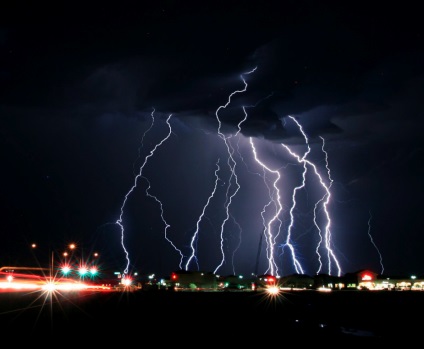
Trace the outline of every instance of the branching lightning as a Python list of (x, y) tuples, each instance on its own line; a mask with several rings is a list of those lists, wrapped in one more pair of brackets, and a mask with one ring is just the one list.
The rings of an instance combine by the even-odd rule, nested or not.
[[(149, 191), (151, 187), (150, 182), (144, 175), (143, 178), (148, 184), (148, 186), (146, 189), (146, 195), (152, 198), (159, 204), (160, 208), (160, 213), (161, 219), (163, 222), (165, 226), (164, 231), (164, 237), (180, 255), (181, 257), (181, 261), (184, 256), (181, 250), (177, 248), (173, 242), (168, 238), (167, 231), (171, 226), (172, 225), (168, 224), (164, 217), (163, 205), (161, 201), (155, 196), (150, 193)], [(180, 267), (181, 269), (181, 265), (180, 263)]]
[[(328, 155), (324, 148), (325, 144), (324, 138), (320, 137), (322, 141), (322, 151), (325, 155), (325, 164), (327, 172), (327, 179), (323, 178), (319, 172), (317, 166), (309, 159), (311, 150), (308, 138), (301, 125), (294, 117), (289, 116), (289, 120), (293, 121), (297, 126), (305, 141), (306, 149), (304, 153), (300, 155), (296, 154), (290, 147), (283, 143), (281, 145), (302, 167), (302, 181), (291, 191), (291, 205), (288, 211), (289, 221), (286, 234), (281, 245), (281, 238), (283, 206), (280, 190), (283, 167), (273, 168), (260, 158), (253, 138), (249, 138), (250, 147), (253, 155), (253, 160), (262, 168), (262, 174), (257, 173), (264, 181), (268, 193), (269, 201), (264, 204), (260, 213), (262, 220), (263, 229), (262, 233), (266, 243), (266, 256), (268, 265), (265, 273), (278, 276), (280, 272), (276, 258), (277, 247), (281, 247), (283, 252), (287, 248), (290, 252), (293, 266), (297, 274), (304, 274), (305, 270), (299, 258), (293, 231), (296, 222), (294, 212), (297, 206), (297, 196), (299, 192), (306, 189), (307, 174), (310, 168), (318, 179), (323, 190), (323, 194), (315, 203), (313, 213), (313, 222), (318, 232), (319, 242), (315, 249), (319, 266), (316, 273), (321, 272), (323, 265), (321, 251), (325, 249), (329, 275), (336, 267), (339, 277), (341, 273), (341, 268), (334, 252), (331, 231), (331, 221), (328, 209), (331, 197), (330, 190), (332, 183), (328, 161)], [(136, 187), (140, 176), (148, 183), (146, 194), (160, 204), (161, 218), (164, 225), (164, 237), (180, 255), (179, 268), (187, 271), (195, 267), (199, 270), (200, 266), (197, 245), (201, 236), (200, 232), (202, 221), (207, 217), (206, 213), (217, 192), (219, 182), (224, 183), (224, 216), (220, 224), (219, 239), (220, 259), (213, 273), (216, 274), (231, 256), (232, 271), (235, 275), (235, 256), (241, 246), (243, 231), (242, 227), (230, 210), (232, 202), (241, 188), (236, 170), (237, 164), (235, 157), (235, 152), (247, 166), (239, 148), (239, 143), (242, 124), (248, 119), (247, 106), (240, 106), (245, 116), (238, 122), (236, 131), (225, 134), (222, 130), (221, 112), (231, 104), (235, 95), (246, 92), (249, 87), (244, 77), (256, 71), (257, 67), (240, 75), (244, 88), (236, 90), (229, 95), (226, 103), (218, 107), (215, 112), (215, 116), (218, 123), (217, 134), (220, 140), (224, 141), (226, 152), (226, 167), (229, 171), (227, 180), (222, 180), (220, 161), (219, 157), (216, 163), (215, 179), (213, 187), (196, 222), (196, 229), (190, 237), (189, 252), (184, 254), (168, 237), (168, 229), (172, 226), (165, 220), (162, 202), (155, 196), (150, 193), (151, 186), (149, 181), (143, 174), (143, 170), (149, 158), (153, 156), (156, 151), (173, 133), (169, 122), (171, 114), (166, 121), (170, 131), (153, 149), (145, 159), (134, 179), (134, 183), (125, 196), (121, 209), (119, 219), (115, 222), (121, 227), (121, 243), (126, 255), (127, 264), (124, 273), (128, 273), (130, 263), (129, 254), (124, 244), (124, 229), (123, 218), (125, 206), (129, 197)], [(227, 247), (226, 242), (230, 233), (228, 226), (230, 218), (238, 231), (238, 241), (237, 246)], [(323, 212), (324, 223), (320, 224), (318, 218), (319, 212)], [(143, 136), (154, 126), (154, 110), (152, 114), (152, 123)], [(237, 144), (232, 144), (236, 136)]]
[[(269, 264), (267, 272), (271, 273), (273, 275), (278, 275), (278, 268), (275, 262), (274, 249), (275, 249), (276, 239), (280, 231), (281, 225), (281, 221), (279, 218), (283, 208), (281, 202), (280, 191), (278, 187), (278, 183), (281, 177), (279, 170), (274, 170), (268, 167), (258, 158), (256, 149), (252, 138), (250, 137), (249, 141), (251, 145), (254, 156), (255, 161), (260, 164), (264, 171), (274, 174), (276, 178), (273, 183), (273, 189), (272, 190), (269, 188), (265, 179), (267, 174), (264, 175), (264, 181), (268, 188), (271, 200), (269, 203), (264, 206), (262, 213), (263, 222), (264, 226), (264, 234), (266, 239), (267, 245), (267, 257)], [(266, 224), (264, 216), (267, 207), (271, 205), (273, 202), (276, 207), (276, 211), (272, 218)], [(273, 226), (276, 221), (279, 222), (278, 228), (276, 234), (274, 233)]]
[[(318, 171), (317, 166), (306, 158), (310, 151), (310, 148), (307, 136), (299, 122), (293, 117), (289, 116), (297, 125), (305, 140), (308, 149), (302, 157), (301, 157), (290, 149), (287, 145), (283, 144), (282, 145), (292, 156), (296, 158), (299, 163), (303, 164), (304, 167), (302, 187), (304, 186), (305, 178), (305, 174), (307, 169), (306, 165), (312, 167), (315, 174), (318, 178), (321, 185), (325, 191), (324, 197), (317, 202), (323, 202), (322, 207), (326, 217), (325, 233), (324, 236), (325, 246), (328, 256), (328, 273), (331, 275), (332, 266), (331, 261), (335, 262), (339, 277), (341, 274), (341, 268), (339, 263), (332, 248), (331, 235), (330, 229), (331, 223), (331, 219), (328, 211), (328, 207), (331, 197), (330, 186), (325, 183), (321, 175)], [(290, 230), (293, 224), (292, 220), (286, 242), (286, 246), (288, 246), (292, 252), (293, 262), (297, 271), (299, 266), (296, 259), (293, 247), (290, 240), (291, 238)], [(292, 209), (297, 203), (293, 201), (293, 204)], [(293, 199), (294, 200), (295, 192), (293, 195)], [(320, 266), (319, 271), (321, 268), (321, 264)], [(318, 247), (317, 252), (318, 254)]]
[[(124, 274), (128, 274), (130, 263), (129, 253), (125, 246), (124, 240), (125, 238), (123, 221), (124, 209), (127, 201), (130, 195), (135, 189), (138, 183), (138, 180), (142, 175), (143, 170), (147, 162), (154, 154), (157, 148), (161, 146), (171, 135), (172, 131), (169, 121), (172, 115), (172, 114), (168, 116), (166, 122), (168, 126), (169, 131), (165, 138), (164, 138), (157, 144), (155, 146), (145, 158), (143, 164), (140, 166), (138, 174), (135, 176), (133, 185), (127, 193), (121, 206), (119, 219), (115, 222), (120, 226), (121, 236), (121, 244), (123, 249), (125, 253), (127, 263), (124, 270)], [(153, 110), (151, 115), (153, 119), (155, 110)], [(143, 136), (144, 138), (145, 132)]]
[[(221, 238), (221, 253), (222, 257), (221, 261), (215, 269), (214, 272), (215, 274), (221, 267), (225, 262), (224, 239), (224, 229), (226, 224), (230, 217), (229, 208), (231, 204), (234, 197), (237, 193), (240, 188), (237, 175), (235, 171), (236, 164), (237, 164), (233, 157), (234, 151), (233, 147), (231, 145), (230, 140), (233, 135), (227, 137), (222, 133), (221, 128), (222, 124), (219, 115), (220, 110), (226, 108), (231, 102), (232, 97), (236, 94), (246, 92), (248, 85), (245, 79), (244, 80), (244, 75), (250, 74), (254, 72), (257, 68), (256, 67), (248, 72), (241, 74), (240, 77), (244, 84), (244, 88), (241, 90), (237, 90), (231, 93), (228, 98), (227, 103), (221, 106), (217, 109), (215, 113), (218, 124), (218, 129), (217, 131), (219, 136), (224, 142), (227, 149), (228, 157), (227, 163), (230, 170), (230, 177), (228, 181), (225, 206), (226, 216), (223, 221), (221, 225), (220, 240)], [(243, 106), (243, 109), (245, 116), (238, 124), (238, 130), (236, 135), (240, 132), (241, 124), (247, 119), (247, 114)], [(235, 185), (235, 188), (232, 193), (230, 192), (234, 181)]]
[[(316, 202), (314, 209), (314, 223), (318, 231), (319, 237), (320, 238), (316, 248), (316, 253), (318, 257), (319, 265), (319, 267), (317, 271), (317, 274), (319, 274), (322, 268), (322, 262), (321, 255), (319, 252), (320, 247), (322, 243), (322, 231), (317, 221), (317, 215), (319, 207), (321, 207), (321, 203), (328, 197), (326, 192), (321, 199)], [(328, 162), (328, 154), (325, 149), (324, 147), (325, 145), (325, 141), (323, 137), (320, 137), (323, 143), (322, 144), (322, 151), (325, 155), (325, 159), (326, 167), (328, 175), (329, 182), (328, 189), (330, 189), (332, 185), (333, 181), (331, 177), (331, 175)]]
[[(218, 173), (220, 169), (219, 162), (219, 158), (216, 164), (215, 177), (215, 184), (211, 194), (210, 195), (204, 207), (203, 208), (202, 212), (197, 221), (196, 226), (196, 230), (192, 237), (190, 245), (191, 249), (192, 252), (187, 261), (185, 266), (185, 270), (189, 270), (189, 266), (192, 260), (195, 259), (197, 263), (197, 261), (195, 243), (196, 239), (197, 240), (199, 232), (201, 220), (202, 220), (205, 214), (205, 212), (211, 200), (214, 196), (220, 179), (218, 175)], [(183, 261), (181, 258), (180, 267), (180, 269)]]

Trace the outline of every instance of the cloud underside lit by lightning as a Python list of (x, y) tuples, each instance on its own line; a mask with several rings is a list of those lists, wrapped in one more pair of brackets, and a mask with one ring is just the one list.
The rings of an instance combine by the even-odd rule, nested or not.
[[(239, 178), (244, 168), (248, 169), (249, 175), (259, 177), (262, 182), (261, 197), (267, 198), (257, 213), (259, 224), (262, 228), (253, 234), (264, 238), (266, 267), (261, 272), (278, 276), (283, 273), (288, 274), (292, 271), (299, 274), (323, 272), (325, 266), (327, 273), (341, 275), (342, 269), (336, 255), (332, 233), (330, 210), (332, 181), (328, 163), (328, 154), (324, 149), (325, 143), (323, 137), (321, 152), (324, 156), (326, 176), (322, 175), (317, 165), (310, 159), (311, 149), (309, 140), (299, 121), (291, 116), (287, 117), (298, 129), (304, 140), (305, 151), (300, 155), (287, 145), (282, 142), (276, 157), (281, 163), (269, 162), (261, 150), (264, 139), (247, 138), (241, 133), (243, 124), (248, 118), (247, 108), (254, 108), (256, 105), (244, 105), (240, 107), (243, 117), (238, 121), (236, 132), (224, 134), (221, 112), (229, 107), (237, 95), (245, 93), (248, 88), (246, 78), (254, 73), (257, 67), (239, 76), (244, 86), (241, 90), (236, 90), (229, 95), (227, 102), (216, 110), (215, 115), (218, 125), (216, 134), (218, 143), (225, 149), (224, 155), (220, 154), (216, 158), (213, 184), (197, 219), (193, 224), (195, 228), (185, 243), (177, 238), (178, 232), (173, 232), (171, 240), (169, 232), (171, 227), (166, 218), (166, 211), (160, 198), (150, 193), (151, 185), (149, 179), (142, 173), (150, 158), (156, 155), (157, 149), (164, 145), (173, 132), (170, 122), (171, 114), (166, 121), (168, 134), (158, 142), (146, 157), (134, 179), (133, 185), (126, 194), (120, 210), (120, 215), (116, 223), (120, 228), (121, 236), (121, 244), (126, 256), (126, 266), (123, 273), (128, 273), (130, 262), (130, 255), (125, 243), (124, 214), (128, 199), (142, 178), (149, 185), (144, 194), (158, 204), (163, 225), (163, 237), (172, 247), (179, 259), (177, 268), (185, 270), (205, 270), (204, 265), (208, 265), (208, 269), (216, 274), (221, 273), (238, 274), (237, 259), (244, 246), (244, 240), (253, 241), (246, 235), (253, 233), (243, 225), (244, 218), (239, 216), (233, 206), (237, 204), (238, 193), (251, 189), (249, 185), (242, 185)], [(303, 265), (307, 254), (301, 251), (303, 247), (298, 242), (300, 233), (295, 228), (301, 218), (294, 213), (298, 210), (298, 198), (302, 192), (307, 192), (311, 175), (316, 179), (312, 184), (320, 194), (313, 202), (313, 213), (310, 225), (314, 227), (307, 232), (312, 236), (310, 244), (314, 250), (313, 260), (316, 266), (314, 270)], [(212, 222), (218, 228), (218, 246), (213, 246), (214, 250), (219, 251), (216, 257), (215, 265), (211, 267), (211, 263), (205, 263), (199, 249), (199, 242), (209, 237), (203, 234), (202, 228), (206, 219), (210, 220), (208, 214), (218, 199), (222, 199), (221, 208), (223, 212), (219, 221)], [(298, 184), (290, 186), (286, 175), (287, 157), (295, 160), (295, 166), (300, 167)], [(282, 260), (287, 260), (287, 253), (290, 257), (290, 265), (283, 265)], [(290, 198), (291, 203), (283, 202), (283, 195)], [(151, 115), (153, 121), (148, 131), (152, 130), (154, 122), (154, 110)], [(252, 272), (256, 269), (252, 262)], [(251, 259), (254, 260), (256, 250)]]

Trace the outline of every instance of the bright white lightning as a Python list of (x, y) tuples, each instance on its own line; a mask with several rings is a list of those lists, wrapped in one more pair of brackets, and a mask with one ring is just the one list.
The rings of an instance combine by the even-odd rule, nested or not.
[[(244, 76), (252, 73), (256, 71), (257, 67), (256, 67), (250, 71), (247, 72), (240, 75), (245, 87), (241, 90), (237, 90), (231, 93), (228, 98), (227, 103), (219, 107), (216, 111), (215, 115), (219, 125), (218, 128), (218, 134), (221, 138), (225, 140), (227, 139), (223, 133), (221, 132), (221, 128), (222, 124), (220, 119), (218, 115), (220, 110), (223, 109), (227, 108), (227, 107), (231, 102), (232, 97), (238, 93), (242, 93), (246, 91), (248, 86), (247, 82), (245, 81)], [(245, 121), (247, 116), (245, 112), (245, 118), (238, 124), (239, 130), (240, 132), (240, 127), (241, 123)], [(229, 136), (229, 138), (231, 137), (233, 136)], [(245, 111), (244, 107), (243, 110)]]
[(155, 121), (154, 115), (155, 111), (154, 107), (153, 110), (151, 114), (151, 123), (148, 129), (143, 133), (142, 138), (140, 142), (140, 145), (138, 149), (138, 156), (136, 160), (134, 161), (133, 168), (134, 174), (135, 176), (138, 171), (135, 171), (135, 167), (137, 162), (141, 156), (141, 150), (144, 146), (144, 139), (149, 131), (153, 128)]
[(301, 160), (298, 159), (299, 162), (303, 162), (302, 180), (301, 184), (295, 187), (292, 194), (292, 205), (289, 211), (290, 217), (290, 223), (288, 227), (287, 237), (286, 240), (285, 245), (290, 249), (292, 257), (293, 263), (296, 273), (300, 274), (304, 274), (303, 268), (300, 263), (296, 257), (296, 253), (294, 248), (291, 242), (292, 229), (294, 225), (294, 217), (293, 213), (297, 203), (296, 200), (296, 195), (299, 190), (305, 188), (306, 184), (305, 185), (306, 180), (307, 168), (306, 164), (303, 160), (307, 155), (311, 151), (308, 144), (307, 150), (304, 154)]
[(371, 223), (372, 215), (370, 210), (369, 215), (370, 213), (370, 217), (368, 221), (368, 234), (370, 238), (371, 242), (376, 249), (379, 256), (379, 259), (382, 270), (381, 269), (381, 274), (385, 273), (384, 272), (384, 268), (382, 259), (382, 255), (374, 241), (372, 237), (370, 232), (371, 230)]
[[(287, 145), (283, 144), (282, 145), (292, 156), (296, 158), (298, 162), (303, 164), (304, 166), (308, 165), (313, 168), (314, 172), (318, 178), (322, 187), (324, 188), (325, 192), (325, 200), (321, 199), (323, 202), (323, 208), (326, 218), (327, 223), (325, 227), (325, 248), (327, 249), (328, 259), (328, 272), (331, 276), (331, 260), (334, 260), (338, 271), (338, 276), (342, 275), (341, 274), (341, 268), (339, 263), (336, 257), (334, 252), (331, 247), (331, 234), (330, 230), (331, 222), (330, 216), (328, 210), (328, 206), (331, 196), (330, 190), (328, 185), (326, 185), (315, 164), (305, 158), (309, 153), (310, 148), (309, 145), (308, 138), (302, 127), (297, 120), (293, 116), (289, 116), (297, 125), (305, 140), (308, 150), (305, 154), (301, 157), (290, 149)], [(292, 247), (290, 240), (290, 234), (288, 234), (286, 242), (286, 246)], [(295, 255), (293, 254), (293, 260), (295, 263)], [(295, 251), (291, 247), (292, 254)]]
[[(191, 249), (192, 252), (187, 261), (185, 266), (185, 270), (189, 270), (189, 266), (194, 257), (197, 261), (196, 253), (196, 250), (194, 245), (196, 240), (197, 240), (199, 232), (201, 220), (203, 219), (206, 210), (209, 205), (210, 201), (214, 196), (217, 188), (218, 183), (220, 179), (218, 175), (218, 173), (220, 169), (219, 162), (219, 158), (216, 164), (215, 177), (215, 184), (212, 192), (203, 208), (202, 212), (197, 221), (196, 226), (196, 230), (192, 237), (190, 245)], [(181, 268), (182, 263), (182, 259), (181, 258), (180, 267)]]
[[(321, 270), (322, 266), (321, 254), (319, 252), (320, 247), (322, 243), (322, 239), (321, 229), (318, 223), (317, 222), (317, 213), (318, 209), (323, 201), (327, 196), (326, 192), (321, 199), (316, 202), (314, 209), (314, 223), (318, 231), (318, 232), (320, 239), (317, 245), (316, 249), (316, 253), (318, 257), (319, 267), (317, 271), (317, 274), (319, 274)], [(331, 175), (328, 162), (328, 154), (325, 149), (324, 146), (325, 146), (325, 142), (324, 138), (320, 136), (322, 140), (322, 151), (325, 155), (325, 159), (326, 167), (328, 175), (329, 182), (328, 189), (330, 189), (332, 185), (333, 181), (331, 177)]]
[[(221, 243), (220, 245), (222, 258), (221, 261), (215, 269), (213, 273), (217, 273), (217, 272), (225, 262), (224, 241), (224, 228), (226, 224), (230, 217), (229, 209), (232, 202), (232, 200), (237, 193), (240, 187), (235, 169), (237, 162), (233, 159), (234, 150), (230, 143), (230, 140), (233, 135), (227, 137), (221, 132), (221, 128), (222, 124), (220, 119), (218, 115), (221, 109), (225, 109), (231, 102), (232, 97), (236, 94), (246, 92), (248, 85), (243, 76), (253, 73), (257, 68), (255, 68), (247, 72), (240, 75), (240, 77), (244, 84), (244, 88), (241, 90), (237, 90), (231, 93), (228, 98), (227, 103), (223, 105), (218, 108), (215, 113), (218, 124), (218, 129), (217, 131), (220, 138), (222, 138), (226, 146), (228, 154), (228, 159), (227, 163), (230, 170), (230, 177), (228, 181), (225, 206), (226, 216), (223, 221), (221, 225), (221, 230), (220, 235)], [(243, 106), (243, 109), (245, 116), (238, 125), (238, 133), (237, 131), (236, 136), (240, 131), (241, 124), (246, 120), (247, 114)], [(236, 187), (231, 194), (230, 192), (234, 180)]]
[[(172, 114), (167, 117), (166, 122), (168, 126), (169, 130), (168, 134), (157, 144), (155, 146), (150, 152), (150, 154), (146, 156), (142, 165), (140, 166), (138, 174), (135, 176), (133, 185), (130, 189), (125, 196), (123, 203), (121, 207), (119, 219), (115, 222), (120, 226), (121, 234), (121, 244), (126, 256), (127, 263), (124, 270), (124, 274), (128, 274), (130, 264), (129, 253), (125, 247), (124, 240), (124, 229), (123, 220), (124, 208), (130, 194), (134, 191), (137, 186), (138, 180), (142, 175), (143, 170), (149, 158), (153, 156), (157, 148), (161, 146), (171, 135), (172, 131), (169, 121), (172, 115)], [(154, 110), (151, 115), (153, 119)]]
[[(269, 266), (267, 272), (271, 273), (271, 275), (278, 275), (278, 269), (275, 262), (274, 251), (275, 246), (276, 242), (275, 242), (280, 230), (281, 225), (281, 221), (279, 219), (282, 209), (280, 193), (279, 189), (277, 185), (281, 177), (279, 171), (271, 169), (268, 167), (258, 158), (255, 146), (251, 136), (249, 139), (256, 162), (260, 164), (264, 171), (270, 172), (276, 176), (273, 186), (275, 195), (270, 194), (270, 198), (276, 197), (276, 199), (272, 199), (268, 204), (264, 206), (262, 213), (265, 228), (264, 232), (267, 244), (267, 257), (269, 262)], [(277, 207), (276, 212), (272, 218), (265, 225), (265, 220), (263, 215), (266, 211), (266, 207), (270, 205), (273, 201)], [(273, 226), (276, 221), (280, 222), (279, 227), (276, 234), (273, 233)]]

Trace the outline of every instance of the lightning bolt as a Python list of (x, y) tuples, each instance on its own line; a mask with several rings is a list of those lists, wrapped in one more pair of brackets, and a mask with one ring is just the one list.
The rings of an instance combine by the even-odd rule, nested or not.
[[(317, 274), (319, 274), (322, 268), (322, 262), (321, 255), (319, 252), (320, 247), (322, 243), (323, 239), (322, 235), (322, 231), (317, 221), (317, 212), (322, 202), (328, 197), (326, 193), (325, 193), (321, 199), (316, 202), (314, 209), (314, 223), (318, 231), (319, 237), (319, 241), (316, 248), (316, 253), (318, 257), (319, 267), (317, 271)], [(325, 155), (325, 160), (326, 166), (329, 182), (328, 189), (330, 189), (332, 185), (333, 181), (331, 177), (331, 174), (328, 161), (328, 154), (325, 149), (324, 146), (325, 146), (325, 142), (324, 138), (320, 136), (320, 137), (322, 141), (322, 146), (321, 150)]]
[[(216, 119), (218, 123), (217, 135), (224, 143), (227, 155), (226, 164), (229, 171), (228, 181), (224, 182), (219, 176), (221, 172), (220, 159), (216, 161), (215, 181), (211, 192), (207, 199), (202, 211), (197, 220), (195, 231), (191, 237), (189, 247), (190, 252), (184, 264), (186, 257), (168, 237), (168, 230), (170, 226), (164, 216), (163, 204), (157, 197), (150, 193), (151, 187), (149, 180), (143, 175), (143, 171), (149, 159), (154, 155), (156, 151), (172, 134), (172, 129), (169, 121), (172, 114), (166, 120), (169, 132), (160, 142), (156, 144), (139, 168), (138, 173), (134, 178), (134, 184), (126, 194), (120, 210), (120, 215), (116, 223), (120, 227), (121, 235), (121, 243), (125, 253), (127, 262), (124, 273), (127, 274), (130, 263), (129, 254), (125, 246), (123, 217), (128, 198), (136, 188), (140, 177), (148, 183), (146, 195), (155, 200), (160, 206), (161, 217), (164, 224), (164, 237), (180, 255), (179, 269), (189, 270), (194, 262), (199, 269), (199, 262), (197, 254), (197, 244), (199, 240), (201, 224), (206, 215), (207, 210), (218, 189), (218, 185), (220, 181), (226, 184), (224, 191), (225, 198), (224, 207), (224, 217), (220, 225), (219, 237), (220, 241), (220, 260), (213, 273), (216, 274), (226, 261), (229, 248), (225, 246), (224, 241), (228, 241), (227, 236), (229, 232), (227, 227), (230, 219), (238, 230), (238, 244), (231, 250), (231, 262), (233, 271), (235, 275), (235, 256), (241, 245), (242, 237), (242, 228), (230, 211), (231, 204), (241, 187), (239, 183), (236, 170), (237, 164), (235, 157), (236, 152), (244, 163), (239, 147), (239, 142), (242, 124), (247, 120), (248, 114), (245, 106), (240, 107), (245, 115), (238, 123), (236, 132), (228, 132), (226, 136), (222, 130), (221, 112), (231, 104), (235, 95), (246, 92), (248, 87), (245, 76), (256, 71), (257, 67), (240, 75), (244, 88), (236, 90), (229, 95), (226, 103), (218, 107), (215, 112)], [(297, 256), (297, 252), (293, 244), (293, 230), (295, 223), (294, 211), (297, 205), (297, 194), (306, 188), (307, 171), (311, 168), (318, 179), (324, 192), (320, 199), (314, 204), (314, 223), (319, 235), (319, 242), (315, 250), (318, 257), (318, 273), (323, 265), (320, 249), (325, 249), (328, 261), (328, 271), (331, 276), (334, 262), (340, 277), (341, 271), (339, 263), (332, 248), (331, 221), (328, 209), (331, 196), (330, 190), (332, 183), (328, 161), (328, 155), (324, 148), (325, 144), (324, 138), (321, 137), (323, 144), (321, 149), (324, 154), (328, 178), (324, 180), (315, 164), (309, 160), (311, 150), (308, 138), (299, 122), (293, 116), (288, 118), (296, 124), (305, 141), (306, 150), (302, 155), (297, 154), (285, 144), (281, 143), (283, 148), (303, 166), (301, 183), (294, 188), (291, 197), (292, 204), (289, 211), (290, 221), (287, 231), (287, 236), (282, 246), (282, 251), (286, 248), (290, 249), (293, 266), (298, 274), (304, 274), (304, 269)], [(282, 224), (281, 215), (283, 211), (279, 186), (281, 178), (281, 168), (272, 168), (259, 158), (253, 138), (249, 137), (249, 141), (254, 160), (262, 168), (262, 174), (257, 173), (263, 180), (268, 191), (269, 200), (263, 207), (261, 213), (263, 228), (263, 235), (266, 241), (266, 252), (268, 263), (266, 273), (278, 276), (279, 272), (275, 259), (276, 255), (277, 238), (280, 236)], [(317, 219), (319, 209), (324, 212), (325, 220), (325, 228), (321, 229)], [(146, 133), (152, 129), (155, 121), (153, 109), (152, 115), (152, 122), (148, 130), (144, 132), (141, 143), (142, 147)], [(237, 137), (236, 149), (232, 142)]]
[[(283, 142), (282, 145), (292, 156), (296, 158), (298, 162), (302, 164), (304, 168), (303, 175), (303, 180), (301, 186), (303, 188), (305, 184), (305, 176), (307, 168), (306, 164), (314, 169), (313, 170), (325, 192), (324, 197), (317, 202), (323, 202), (322, 207), (326, 217), (325, 233), (324, 236), (325, 246), (328, 256), (328, 272), (331, 276), (332, 265), (331, 264), (332, 259), (335, 262), (339, 277), (341, 274), (341, 268), (339, 263), (332, 248), (330, 227), (331, 225), (331, 219), (328, 211), (328, 207), (331, 196), (330, 187), (326, 184), (321, 175), (318, 171), (317, 166), (306, 158), (310, 151), (309, 141), (307, 136), (299, 122), (294, 117), (289, 116), (289, 118), (296, 123), (305, 140), (307, 146), (307, 150), (302, 157), (301, 157), (293, 151), (286, 145)], [(291, 243), (291, 228), (294, 224), (292, 219), (289, 229), (285, 245), (289, 247), (292, 252), (293, 263), (296, 269), (301, 271), (298, 264), (295, 253), (294, 248)], [(294, 201), (292, 208), (296, 205), (296, 202)], [(292, 197), (295, 198), (295, 192)]]
[[(170, 136), (172, 132), (171, 126), (169, 122), (170, 118), (171, 118), (172, 114), (167, 117), (166, 124), (168, 125), (169, 131), (167, 135), (157, 144), (155, 146), (145, 158), (143, 164), (140, 166), (138, 174), (134, 177), (134, 183), (125, 196), (123, 202), (121, 206), (119, 219), (116, 222), (117, 225), (119, 225), (121, 234), (121, 244), (124, 251), (126, 260), (127, 262), (126, 266), (124, 270), (124, 274), (128, 274), (130, 263), (129, 253), (125, 245), (124, 241), (125, 236), (124, 232), (125, 232), (123, 221), (124, 209), (128, 199), (131, 194), (137, 186), (139, 178), (142, 177), (143, 170), (148, 161), (154, 154), (157, 148), (161, 146)], [(154, 114), (155, 110), (154, 108), (151, 114), (153, 120), (150, 128), (148, 129), (150, 130), (154, 122)], [(146, 133), (147, 131), (143, 134), (143, 138)], [(168, 224), (166, 228), (167, 230)]]
[(239, 236), (237, 245), (233, 251), (232, 254), (231, 262), (232, 268), (232, 274), (234, 275), (236, 274), (235, 265), (235, 257), (236, 253), (239, 249), (241, 245), (242, 239), (241, 240), (242, 233), (242, 229), (240, 225), (237, 221), (232, 215), (231, 217), (233, 220), (234, 224), (238, 229)]
[[(164, 231), (164, 237), (180, 255), (181, 259), (185, 257), (184, 256), (181, 250), (177, 248), (175, 244), (168, 238), (167, 231), (169, 227), (170, 229), (170, 224), (168, 224), (164, 217), (164, 213), (163, 206), (162, 202), (154, 195), (152, 195), (149, 191), (151, 187), (150, 182), (145, 176), (141, 177), (148, 183), (148, 186), (145, 191), (146, 195), (152, 198), (159, 204), (160, 208), (160, 213), (161, 219), (163, 222), (165, 226)], [(180, 270), (181, 268), (181, 263), (180, 265)]]
[[(294, 217), (293, 212), (297, 204), (296, 200), (296, 196), (297, 192), (304, 188), (306, 184), (305, 185), (307, 169), (306, 163), (304, 160), (307, 155), (311, 151), (308, 144), (307, 150), (301, 159), (296, 155), (295, 156), (299, 159), (297, 160), (303, 164), (302, 179), (301, 184), (295, 187), (292, 194), (292, 205), (289, 211), (290, 217), (290, 223), (288, 227), (287, 238), (285, 244), (291, 251), (292, 258), (295, 269), (298, 274), (303, 274), (304, 272), (302, 267), (299, 261), (296, 256), (296, 253), (294, 247), (291, 242), (292, 229), (294, 225)], [(294, 154), (290, 150), (289, 151), (293, 156)], [(287, 147), (284, 144), (282, 145)]]
[[(283, 208), (281, 202), (280, 191), (278, 187), (278, 182), (280, 181), (281, 175), (278, 170), (274, 170), (268, 167), (258, 158), (256, 148), (251, 136), (249, 139), (254, 157), (255, 161), (263, 168), (264, 174), (264, 181), (268, 188), (269, 194), (271, 199), (263, 208), (261, 215), (263, 220), (264, 230), (264, 234), (266, 239), (267, 245), (267, 256), (269, 263), (268, 270), (265, 272), (269, 272), (273, 275), (278, 275), (278, 268), (275, 262), (274, 249), (275, 249), (276, 239), (280, 231), (281, 225), (281, 221), (279, 218)], [(267, 224), (264, 216), (266, 211), (266, 210), (273, 202), (277, 210)], [(273, 183), (273, 190), (269, 187), (266, 181), (266, 175), (265, 171), (271, 173), (275, 175), (275, 179)], [(275, 222), (279, 222), (277, 234), (272, 233), (274, 232), (273, 227)]]
[(382, 259), (382, 255), (379, 250), (372, 237), (370, 232), (371, 230), (371, 224), (372, 216), (371, 211), (369, 211), (370, 217), (368, 221), (368, 234), (370, 238), (371, 242), (376, 249), (379, 256), (379, 261), (382, 269), (381, 270), (381, 274), (385, 273), (384, 272), (384, 268)]
[[(200, 224), (202, 220), (205, 215), (205, 212), (211, 200), (214, 196), (216, 192), (218, 184), (220, 180), (218, 173), (220, 169), (219, 163), (219, 159), (218, 159), (216, 164), (215, 177), (215, 184), (213, 189), (206, 203), (203, 208), (202, 212), (197, 221), (195, 233), (194, 233), (190, 243), (190, 247), (192, 252), (187, 261), (185, 266), (185, 270), (189, 270), (189, 266), (194, 257), (195, 258), (197, 262), (195, 243), (198, 237), (200, 228)], [(181, 258), (180, 267), (181, 268), (182, 263), (182, 259)]]
[[(233, 199), (240, 188), (237, 175), (235, 171), (236, 163), (233, 156), (234, 150), (231, 144), (230, 139), (234, 136), (230, 134), (227, 138), (221, 131), (222, 124), (220, 119), (219, 114), (222, 109), (226, 109), (231, 102), (233, 96), (239, 93), (244, 93), (247, 89), (248, 85), (244, 77), (244, 76), (252, 73), (258, 68), (253, 69), (240, 75), (240, 77), (244, 84), (244, 88), (240, 90), (237, 90), (231, 93), (228, 98), (227, 103), (217, 108), (215, 115), (218, 122), (218, 127), (217, 131), (218, 135), (224, 142), (227, 149), (228, 157), (227, 162), (230, 173), (226, 193), (226, 201), (224, 206), (225, 208), (226, 216), (221, 225), (220, 237), (221, 261), (214, 270), (214, 274), (221, 268), (225, 261), (224, 240), (224, 228), (230, 217), (229, 209)], [(241, 124), (246, 120), (247, 116), (244, 106), (243, 109), (245, 116), (238, 124), (238, 130), (236, 136), (240, 132)], [(230, 192), (234, 181), (235, 185), (235, 188), (231, 194)]]

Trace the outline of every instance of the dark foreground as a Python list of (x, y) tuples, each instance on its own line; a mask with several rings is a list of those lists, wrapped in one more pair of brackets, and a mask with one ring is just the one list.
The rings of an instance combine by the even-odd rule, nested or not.
[(424, 292), (414, 291), (337, 291), (329, 293), (322, 293), (315, 291), (286, 291), (276, 298), (271, 298), (262, 292), (183, 292), (161, 291), (137, 291), (133, 292), (90, 293), (67, 293), (50, 298), (40, 294), (16, 293), (0, 293), (0, 321), (2, 332), (30, 338), (68, 338), (88, 337), (99, 343), (127, 336), (141, 342), (153, 336), (164, 346), (174, 345), (185, 339), (188, 345), (208, 346), (228, 341), (235, 345), (244, 343), (248, 340), (263, 341), (263, 345), (297, 341), (301, 344), (312, 344), (321, 339), (342, 341), (345, 345), (355, 342), (369, 342), (390, 341), (403, 338), (411, 340), (421, 337), (424, 306)]

